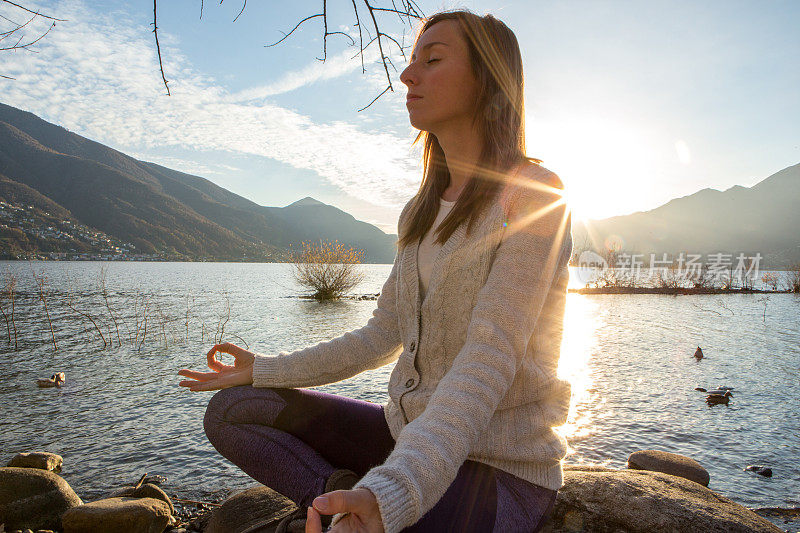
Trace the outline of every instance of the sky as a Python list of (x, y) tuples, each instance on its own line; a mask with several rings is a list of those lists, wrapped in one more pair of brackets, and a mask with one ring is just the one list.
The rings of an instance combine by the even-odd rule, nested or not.
[[(248, 2), (240, 17), (241, 1), (205, 2), (200, 18), (200, 1), (174, 0), (159, 2), (158, 23), (162, 57), (171, 95), (167, 95), (161, 78), (152, 31), (152, 1), (17, 1), (25, 6), (64, 20), (30, 50), (0, 52), (0, 74), (14, 79), (0, 78), (0, 100), (137, 158), (203, 177), (261, 205), (285, 206), (308, 195), (394, 234), (400, 209), (417, 190), (421, 181), (420, 148), (411, 146), (417, 131), (409, 125), (405, 104), (406, 87), (398, 80), (406, 61), (394, 46), (390, 54), (398, 72), (390, 71), (394, 90), (359, 112), (388, 85), (374, 43), (365, 56), (365, 73), (355, 47), (342, 35), (330, 36), (324, 63), (321, 18), (309, 20), (283, 42), (269, 47), (303, 18), (318, 12), (322, 2)], [(515, 31), (521, 48), (525, 71), (526, 139), (528, 153), (563, 179), (574, 219), (599, 219), (653, 208), (705, 188), (724, 190), (735, 185), (751, 186), (787, 166), (800, 162), (800, 31), (800, 3), (794, 0), (761, 2), (717, 1), (490, 0), (454, 2), (417, 2), (427, 16), (442, 9), (467, 8), (479, 14), (492, 13)], [(330, 30), (357, 36), (350, 1), (328, 2)], [(416, 30), (389, 13), (377, 13), (383, 30), (409, 46)], [(0, 2), (0, 16), (17, 21), (27, 20), (19, 10)], [(38, 18), (25, 28), (34, 39), (48, 23)], [(0, 18), (0, 33), (10, 24)]]

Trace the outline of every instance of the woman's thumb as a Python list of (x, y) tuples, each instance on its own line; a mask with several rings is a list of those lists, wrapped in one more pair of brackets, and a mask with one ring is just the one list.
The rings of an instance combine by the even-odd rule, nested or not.
[(331, 515), (342, 512), (354, 511), (357, 506), (357, 502), (353, 499), (353, 491), (345, 490), (336, 490), (324, 494), (317, 497), (312, 503), (315, 509), (322, 513)]

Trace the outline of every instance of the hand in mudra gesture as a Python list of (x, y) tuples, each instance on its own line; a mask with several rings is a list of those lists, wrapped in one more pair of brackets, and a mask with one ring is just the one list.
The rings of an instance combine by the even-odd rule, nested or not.
[[(255, 358), (253, 353), (231, 343), (215, 344), (207, 354), (208, 366), (213, 372), (203, 372), (181, 369), (177, 374), (193, 379), (180, 381), (179, 386), (188, 387), (191, 391), (203, 391), (216, 390), (235, 386), (252, 384), (252, 369)], [(224, 364), (215, 358), (217, 352), (231, 354), (235, 359), (234, 365)]]

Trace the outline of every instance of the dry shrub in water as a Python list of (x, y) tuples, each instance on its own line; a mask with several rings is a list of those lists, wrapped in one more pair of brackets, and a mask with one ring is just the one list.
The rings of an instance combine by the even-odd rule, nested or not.
[(334, 299), (339, 298), (363, 281), (364, 274), (358, 267), (362, 260), (364, 250), (355, 250), (337, 241), (331, 242), (310, 243), (303, 240), (301, 250), (295, 250), (290, 245), (289, 256), (293, 266), (293, 274), (296, 281), (301, 285), (315, 291), (312, 297), (318, 300)]
[(786, 288), (792, 292), (796, 293), (800, 293), (800, 263), (796, 263), (798, 264), (793, 265), (786, 274), (785, 281)]

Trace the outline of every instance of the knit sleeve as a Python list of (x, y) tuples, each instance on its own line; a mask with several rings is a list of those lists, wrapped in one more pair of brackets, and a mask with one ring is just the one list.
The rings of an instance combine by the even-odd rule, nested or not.
[(449, 370), (439, 382), (423, 413), (405, 426), (399, 434), (395, 447), (384, 463), (372, 468), (353, 488), (365, 487), (376, 496), (386, 533), (395, 533), (415, 523), (438, 502), (455, 479), (459, 469), (488, 426), (492, 416), (510, 386), (519, 367), (556, 272), (567, 264), (571, 253), (570, 218), (559, 189), (546, 192), (523, 188), (511, 202), (508, 221), (489, 273), (471, 315), (464, 344)]
[[(315, 345), (289, 352), (281, 351), (276, 357), (256, 353), (252, 371), (254, 387), (269, 387), (292, 388), (319, 386), (344, 380), (367, 370), (378, 368), (397, 360), (402, 350), (402, 344), (396, 308), (397, 294), (397, 277), (400, 260), (397, 252), (393, 266), (376, 302), (377, 306), (366, 325), (335, 338), (320, 342)], [(410, 201), (401, 212), (398, 229), (409, 206)]]

